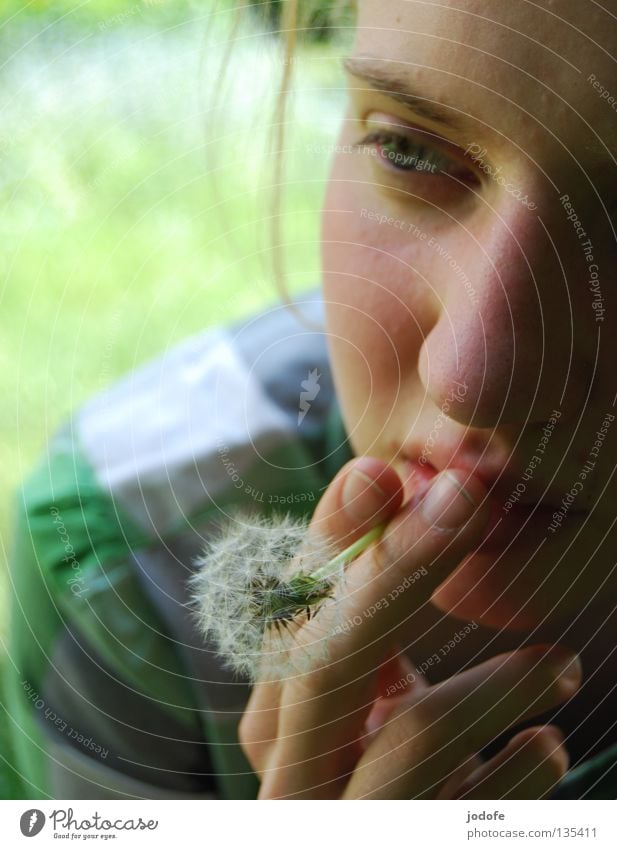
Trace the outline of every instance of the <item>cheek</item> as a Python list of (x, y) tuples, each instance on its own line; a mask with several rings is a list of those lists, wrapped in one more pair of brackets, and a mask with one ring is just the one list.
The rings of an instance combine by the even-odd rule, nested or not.
[[(390, 340), (396, 340), (396, 347), (402, 346), (402, 354), (406, 362), (412, 354), (416, 360), (423, 340), (437, 319), (439, 299), (431, 284), (435, 279), (434, 259), (424, 245), (404, 230), (409, 221), (393, 217), (390, 223), (369, 218), (369, 213), (387, 216), (385, 211), (378, 209), (367, 188), (348, 178), (348, 162), (335, 163), (327, 191), (322, 214), (322, 279), (326, 306), (340, 304), (346, 307), (345, 314), (337, 319), (332, 311), (331, 326), (333, 331), (353, 334), (363, 350), (366, 343), (375, 345), (370, 354), (378, 357)], [(363, 320), (356, 324), (360, 316), (371, 320)]]
[(403, 326), (406, 334), (411, 333), (415, 343), (427, 334), (438, 317), (439, 297), (433, 286), (437, 277), (436, 257), (423, 242), (410, 233), (410, 226), (420, 232), (404, 209), (397, 213), (372, 190), (352, 168), (353, 163), (349, 155), (339, 155), (333, 166), (322, 213), (322, 276), (325, 297), (365, 306), (376, 320)]
[(401, 395), (410, 401), (416, 391), (422, 392), (418, 376), (418, 361), (423, 342), (433, 319), (433, 301), (429, 289), (418, 272), (419, 258), (412, 264), (408, 259), (409, 248), (402, 230), (387, 224), (379, 224), (362, 216), (363, 205), (347, 193), (348, 183), (331, 181), (323, 211), (322, 274), (328, 341), (337, 393), (352, 442), (357, 450), (367, 451), (383, 423), (387, 421)]

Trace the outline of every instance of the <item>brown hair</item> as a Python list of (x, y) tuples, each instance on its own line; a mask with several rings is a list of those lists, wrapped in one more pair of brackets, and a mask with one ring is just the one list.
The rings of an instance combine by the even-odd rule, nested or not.
[[(288, 95), (293, 83), (293, 61), (300, 35), (310, 38), (314, 31), (316, 21), (322, 26), (335, 30), (347, 22), (349, 10), (356, 5), (348, 0), (334, 0), (328, 4), (318, 0), (304, 0), (301, 13), (298, 0), (282, 0), (280, 32), (284, 46), (284, 57), (271, 126), (273, 130), (271, 138), (276, 150), (283, 150)], [(283, 237), (281, 223), (283, 212), (281, 189), (284, 183), (284, 158), (280, 156), (273, 156), (270, 242), (273, 278), (280, 295), (287, 305), (294, 311), (286, 285)], [(328, 19), (321, 22), (317, 13), (320, 9)]]

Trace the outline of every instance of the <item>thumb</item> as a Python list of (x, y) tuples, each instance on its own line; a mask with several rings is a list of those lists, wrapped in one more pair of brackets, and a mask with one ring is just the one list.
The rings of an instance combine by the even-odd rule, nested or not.
[(393, 468), (377, 458), (365, 456), (351, 460), (342, 467), (330, 484), (315, 509), (311, 523), (311, 530), (321, 535), (328, 536), (343, 547), (348, 546), (381, 522), (389, 520), (399, 509), (402, 503), (404, 492), (403, 484)]

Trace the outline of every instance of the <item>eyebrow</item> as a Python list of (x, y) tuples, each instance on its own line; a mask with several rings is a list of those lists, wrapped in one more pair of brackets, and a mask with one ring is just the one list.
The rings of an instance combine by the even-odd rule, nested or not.
[(374, 59), (370, 57), (350, 57), (343, 58), (342, 64), (344, 69), (353, 76), (366, 82), (373, 88), (385, 94), (403, 105), (415, 114), (433, 122), (441, 124), (457, 132), (464, 132), (463, 126), (453, 117), (451, 109), (422, 96), (413, 91), (401, 73), (384, 66), (384, 60)]

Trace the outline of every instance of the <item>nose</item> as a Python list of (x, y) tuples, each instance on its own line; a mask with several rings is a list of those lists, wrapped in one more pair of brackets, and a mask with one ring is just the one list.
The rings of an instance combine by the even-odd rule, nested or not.
[[(456, 262), (448, 265), (456, 270), (438, 278), (435, 288), (440, 298), (433, 325), (423, 341), (417, 366), (427, 394), (440, 407), (456, 382), (468, 385), (464, 400), (449, 413), (462, 423), (480, 427), (526, 424), (547, 420), (554, 409), (578, 409), (584, 400), (593, 366), (593, 352), (587, 349), (593, 335), (593, 311), (589, 309), (584, 255), (570, 229), (559, 199), (552, 191), (552, 197), (533, 211), (510, 195), (499, 205), (480, 213), (474, 223), (467, 226), (467, 234), (452, 236), (446, 247)], [(462, 286), (461, 268), (467, 277)]]

